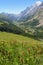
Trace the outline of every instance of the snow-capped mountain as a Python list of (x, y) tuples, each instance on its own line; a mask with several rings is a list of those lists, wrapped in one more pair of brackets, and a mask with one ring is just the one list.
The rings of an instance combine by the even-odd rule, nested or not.
[(42, 2), (41, 1), (37, 1), (34, 5), (33, 3), (32, 6), (28, 7), (23, 11), (19, 14), (17, 20), (23, 20), (27, 18), (27, 17), (32, 15), (36, 13), (35, 12), (40, 8), (41, 5), (42, 7)]
[(38, 6), (42, 4), (42, 2), (41, 1), (37, 1), (35, 4), (35, 7), (37, 5)]

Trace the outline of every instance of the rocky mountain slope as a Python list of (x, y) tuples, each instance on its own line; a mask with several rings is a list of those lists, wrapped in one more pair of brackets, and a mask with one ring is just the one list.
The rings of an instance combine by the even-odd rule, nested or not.
[[(35, 9), (33, 8), (30, 12), (29, 14), (28, 12), (28, 16), (24, 19), (23, 17), (24, 20), (22, 20), (21, 25), (23, 24), (25, 26), (29, 26), (33, 27), (31, 26), (38, 27), (43, 26), (43, 2), (37, 7), (36, 5)], [(29, 15), (30, 15), (30, 16), (29, 17)]]

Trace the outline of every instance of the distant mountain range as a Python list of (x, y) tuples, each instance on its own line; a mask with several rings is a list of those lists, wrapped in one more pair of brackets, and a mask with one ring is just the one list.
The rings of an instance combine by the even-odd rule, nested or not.
[(16, 20), (17, 21), (24, 21), (28, 19), (26, 18), (30, 19), (32, 15), (34, 15), (37, 11), (38, 10), (41, 8), (43, 8), (43, 2), (37, 1), (36, 3), (29, 7), (28, 7), (23, 11), (19, 14), (18, 15), (5, 13), (0, 13), (0, 18), (7, 19), (12, 21)]

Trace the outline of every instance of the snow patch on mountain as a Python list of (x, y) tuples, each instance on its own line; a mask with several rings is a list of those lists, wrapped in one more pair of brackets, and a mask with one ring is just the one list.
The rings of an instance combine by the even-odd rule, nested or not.
[(41, 5), (42, 2), (41, 1), (37, 1), (36, 4), (37, 6)]

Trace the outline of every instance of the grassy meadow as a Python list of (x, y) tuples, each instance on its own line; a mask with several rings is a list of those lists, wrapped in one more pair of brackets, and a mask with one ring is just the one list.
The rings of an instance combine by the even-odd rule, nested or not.
[(0, 65), (43, 65), (43, 41), (36, 40), (32, 38), (27, 37), (15, 34), (4, 32), (0, 32)]

